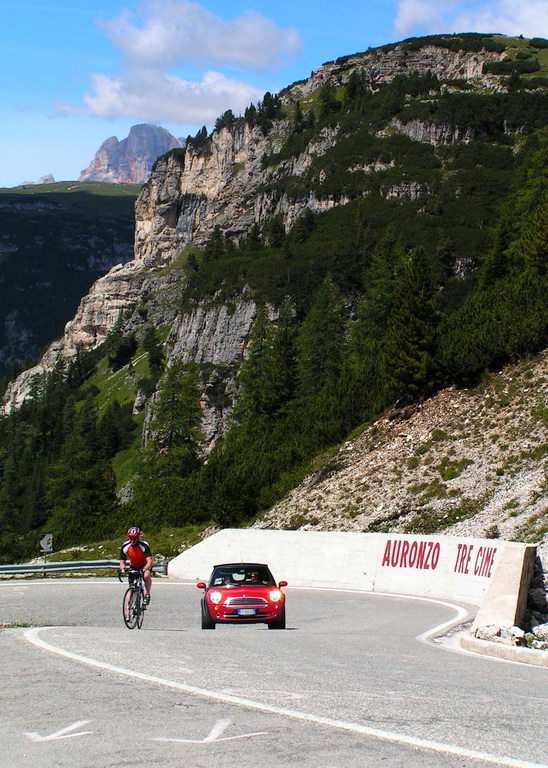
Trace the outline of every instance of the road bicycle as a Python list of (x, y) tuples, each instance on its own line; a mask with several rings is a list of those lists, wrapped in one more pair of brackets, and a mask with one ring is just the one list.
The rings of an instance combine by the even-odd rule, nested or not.
[[(128, 578), (128, 587), (124, 595), (123, 602), (123, 618), (126, 626), (130, 629), (141, 628), (143, 623), (144, 613), (146, 609), (144, 598), (146, 591), (142, 569), (127, 568), (125, 572)], [(119, 571), (118, 576), (120, 583), (122, 580), (123, 571)]]

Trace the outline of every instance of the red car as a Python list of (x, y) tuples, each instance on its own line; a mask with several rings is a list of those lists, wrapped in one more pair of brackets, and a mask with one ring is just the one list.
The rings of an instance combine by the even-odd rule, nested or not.
[(266, 623), (269, 629), (286, 629), (285, 596), (281, 588), (287, 585), (287, 581), (281, 581), (277, 584), (267, 565), (257, 563), (215, 564), (208, 584), (200, 581), (196, 586), (205, 591), (201, 601), (201, 613), (202, 629), (215, 629), (215, 624), (230, 623), (240, 624), (259, 623)]

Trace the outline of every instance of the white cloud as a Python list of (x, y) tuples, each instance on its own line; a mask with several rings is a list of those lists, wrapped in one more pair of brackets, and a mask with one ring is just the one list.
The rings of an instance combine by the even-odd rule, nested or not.
[(447, 2), (432, 0), (399, 0), (397, 7), (396, 18), (394, 24), (395, 33), (399, 36), (404, 37), (410, 36), (415, 32), (425, 29), (429, 31), (439, 31), (439, 27), (443, 25), (444, 19), (444, 15), (454, 7), (455, 3), (450, 0)]
[(102, 118), (133, 117), (151, 122), (162, 121), (184, 124), (211, 124), (225, 111), (230, 108), (238, 115), (252, 102), (256, 103), (263, 97), (263, 91), (236, 80), (229, 79), (219, 72), (207, 71), (200, 81), (186, 81), (156, 69), (145, 69), (132, 72), (122, 77), (94, 75), (92, 79), (94, 95), (86, 94), (83, 98), (85, 109), (59, 103), (55, 107), (58, 113), (87, 114)]
[(250, 10), (233, 20), (225, 20), (199, 5), (188, 0), (146, 0), (140, 7), (141, 18), (134, 23), (129, 12), (125, 11), (102, 26), (112, 42), (123, 54), (127, 61), (137, 65), (161, 67), (178, 65), (191, 62), (200, 65), (231, 66), (247, 70), (258, 70), (273, 66), (278, 66), (301, 51), (301, 38), (294, 28), (283, 29), (257, 12)]
[(458, 15), (459, 24), (461, 29), (471, 29), (475, 31), (483, 31), (498, 32), (509, 35), (517, 35), (522, 34), (526, 37), (544, 36), (548, 35), (548, 0), (502, 0), (498, 2), (491, 2), (483, 5), (476, 10), (465, 10)]
[[(249, 11), (230, 21), (220, 18), (196, 3), (185, 0), (145, 0), (139, 7), (139, 15), (136, 22), (127, 10), (111, 20), (99, 25), (122, 55), (121, 75), (95, 74), (91, 76), (92, 93), (84, 94), (84, 108), (57, 102), (55, 112), (63, 114), (87, 114), (102, 118), (130, 117), (155, 122), (169, 121), (174, 123), (208, 125), (229, 108), (239, 115), (252, 102), (256, 103), (264, 96), (264, 91), (225, 74), (221, 69), (255, 71), (281, 65), (300, 50), (301, 40), (296, 30), (280, 28), (267, 18), (254, 11)], [(189, 80), (170, 70), (185, 66), (209, 68), (196, 80)]]
[(487, 32), (511, 35), (524, 35), (525, 37), (548, 36), (548, 0), (473, 0), (466, 2), (455, 0), (399, 0), (394, 28), (397, 35), (401, 37), (409, 36), (415, 33), (422, 34), (425, 30), (432, 33), (453, 32)]

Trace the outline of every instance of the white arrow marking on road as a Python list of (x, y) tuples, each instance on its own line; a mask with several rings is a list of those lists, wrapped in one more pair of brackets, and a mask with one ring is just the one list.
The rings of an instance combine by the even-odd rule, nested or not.
[(90, 720), (82, 720), (74, 723), (61, 730), (46, 736), (43, 736), (35, 732), (27, 732), (23, 733), (33, 742), (42, 742), (75, 737), (92, 734), (92, 731), (86, 731), (75, 733), (70, 733), (92, 721)]
[(207, 737), (201, 740), (189, 739), (163, 738), (155, 738), (150, 740), (155, 741), (159, 741), (185, 743), (207, 743), (215, 741), (225, 741), (251, 737), (261, 735), (267, 735), (268, 732), (257, 732), (227, 737), (220, 738), (222, 734), (231, 723), (231, 719), (220, 719), (215, 724)]

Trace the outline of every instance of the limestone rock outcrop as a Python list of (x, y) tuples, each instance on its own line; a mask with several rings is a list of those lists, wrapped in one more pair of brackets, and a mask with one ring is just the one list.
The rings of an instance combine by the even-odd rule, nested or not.
[(420, 75), (432, 74), (446, 80), (456, 80), (460, 79), (473, 80), (490, 88), (497, 87), (497, 78), (483, 73), (484, 64), (488, 61), (498, 61), (505, 55), (485, 50), (476, 52), (462, 51), (454, 51), (435, 45), (425, 45), (414, 51), (405, 48), (402, 44), (378, 48), (344, 57), (335, 61), (326, 63), (314, 71), (308, 79), (293, 86), (293, 90), (298, 92), (301, 97), (306, 97), (323, 84), (331, 82), (347, 82), (353, 70), (366, 73), (369, 80), (374, 88), (391, 81), (398, 75), (409, 75), (416, 72)]
[(144, 184), (148, 180), (153, 164), (158, 157), (175, 148), (183, 147), (183, 140), (175, 137), (166, 130), (158, 126), (145, 124), (140, 124), (132, 127), (127, 138), (120, 141), (114, 136), (104, 141), (88, 167), (82, 171), (79, 177), (79, 181), (94, 181), (114, 183)]
[(255, 301), (241, 301), (230, 312), (226, 305), (221, 304), (207, 308), (200, 307), (177, 318), (172, 327), (167, 342), (170, 358), (179, 359), (186, 363), (190, 362), (220, 364), (240, 363), (243, 358), (246, 342), (256, 311)]
[(19, 186), (33, 186), (47, 184), (51, 184), (55, 183), (55, 177), (51, 174), (47, 174), (35, 181), (26, 181), (22, 182)]
[(95, 347), (102, 343), (113, 328), (121, 314), (137, 303), (146, 275), (135, 260), (127, 264), (114, 266), (106, 275), (95, 282), (90, 291), (81, 301), (74, 319), (66, 324), (63, 340), (63, 355), (70, 358), (79, 349), (86, 349)]

